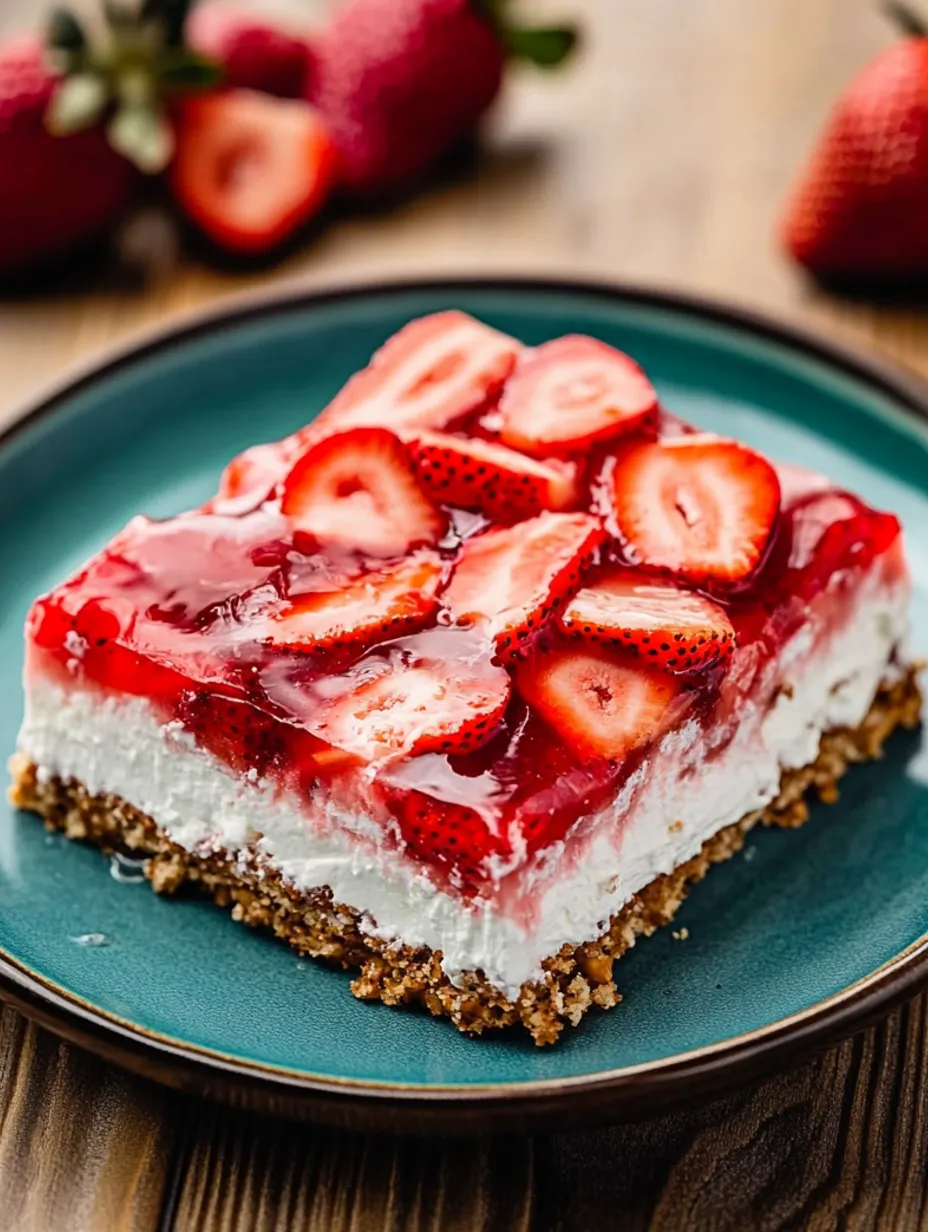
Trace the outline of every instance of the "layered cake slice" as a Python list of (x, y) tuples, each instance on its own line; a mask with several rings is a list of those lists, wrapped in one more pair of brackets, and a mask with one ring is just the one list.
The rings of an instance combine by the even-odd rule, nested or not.
[(592, 338), (564, 337), (532, 349), (456, 311), (413, 322), (394, 336), (311, 424), (284, 441), (251, 449), (229, 464), (210, 503), (162, 523), (138, 517), (77, 574), (34, 603), (26, 626), (26, 713), (14, 761), (13, 800), (71, 836), (148, 858), (148, 875), (160, 892), (196, 886), (249, 924), (267, 925), (301, 952), (359, 970), (351, 988), (358, 997), (423, 1006), (469, 1033), (522, 1023), (540, 1045), (553, 1042), (590, 1007), (615, 1005), (614, 959), (673, 915), (691, 883), (735, 851), (756, 821), (793, 826), (805, 819), (808, 789), (829, 800), (848, 764), (874, 757), (895, 727), (918, 722), (920, 695), (905, 649), (909, 579), (898, 521), (812, 473), (776, 465), (742, 443), (700, 431), (663, 410), (645, 373), (627, 356)]

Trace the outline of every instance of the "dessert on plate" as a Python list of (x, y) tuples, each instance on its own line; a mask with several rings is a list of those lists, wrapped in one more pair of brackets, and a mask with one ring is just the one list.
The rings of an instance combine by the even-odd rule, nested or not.
[(84, 568), (33, 604), (26, 627), (26, 713), (13, 766), (13, 800), (71, 836), (145, 857), (155, 889), (202, 888), (246, 923), (268, 926), (300, 951), (359, 971), (351, 987), (358, 997), (423, 1006), (469, 1033), (523, 1023), (538, 1044), (552, 1043), (590, 1007), (615, 1005), (614, 960), (674, 914), (691, 884), (738, 849), (754, 823), (800, 824), (811, 788), (828, 801), (849, 764), (877, 756), (894, 727), (917, 724), (921, 697), (905, 647), (910, 583), (898, 520), (805, 470), (774, 464), (743, 443), (694, 429), (663, 409), (647, 376), (628, 356), (593, 338), (566, 336), (533, 348), (452, 310), (412, 322), (393, 337), (310, 424), (279, 443), (257, 445), (229, 463), (213, 500), (162, 523), (138, 516)]

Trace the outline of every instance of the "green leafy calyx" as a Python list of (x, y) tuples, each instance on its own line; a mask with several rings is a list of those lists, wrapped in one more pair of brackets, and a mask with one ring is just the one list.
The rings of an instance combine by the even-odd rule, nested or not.
[(103, 24), (98, 38), (91, 39), (82, 23), (66, 9), (53, 10), (47, 25), (46, 41), (50, 56), (61, 75), (45, 117), (49, 131), (63, 136), (105, 121), (107, 139), (116, 150), (148, 174), (162, 171), (173, 155), (174, 139), (165, 104), (174, 96), (210, 90), (222, 81), (222, 69), (217, 63), (187, 48), (182, 37), (191, 0), (142, 0), (138, 5), (121, 0), (103, 0)]

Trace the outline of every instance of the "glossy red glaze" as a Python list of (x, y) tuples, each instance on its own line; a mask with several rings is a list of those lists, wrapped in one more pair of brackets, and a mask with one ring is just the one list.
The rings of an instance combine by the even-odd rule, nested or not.
[[(485, 747), (465, 755), (424, 754), (380, 767), (371, 790), (356, 758), (332, 748), (309, 732), (308, 709), (321, 679), (343, 671), (369, 650), (352, 646), (323, 654), (279, 647), (261, 639), (263, 625), (288, 597), (337, 588), (366, 570), (366, 561), (351, 552), (306, 555), (294, 545), (292, 528), (272, 504), (223, 514), (215, 503), (161, 524), (138, 518), (80, 572), (33, 605), (27, 630), (43, 664), (53, 661), (73, 681), (149, 698), (166, 718), (179, 720), (201, 744), (239, 773), (252, 769), (304, 794), (322, 782), (344, 802), (397, 816), (408, 853), (427, 863), (445, 884), (467, 894), (569, 833), (577, 820), (606, 802), (644, 754), (617, 763), (579, 758), (515, 693), (501, 728)], [(726, 602), (739, 642), (728, 678), (718, 669), (687, 683), (681, 711), (702, 716), (708, 727), (735, 729), (738, 697), (752, 684), (755, 672), (807, 619), (808, 604), (828, 585), (836, 622), (846, 611), (841, 591), (898, 541), (899, 522), (810, 475), (789, 469), (783, 473), (784, 504), (767, 558), (751, 585)], [(455, 656), (493, 653), (469, 631), (434, 626), (429, 630), (381, 644), (373, 653), (443, 663), (453, 673)], [(225, 496), (235, 499), (248, 492), (255, 477), (262, 491), (274, 482), (269, 451), (226, 473)], [(487, 524), (477, 517), (450, 510), (451, 531), (439, 549), (452, 560), (464, 538)]]

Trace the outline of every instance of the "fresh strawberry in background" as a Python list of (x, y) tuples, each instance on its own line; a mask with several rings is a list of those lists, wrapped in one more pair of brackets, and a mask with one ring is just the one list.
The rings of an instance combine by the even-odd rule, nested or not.
[(250, 90), (233, 89), (185, 101), (176, 112), (176, 151), (169, 175), (173, 194), (189, 219), (212, 241), (228, 252), (240, 254), (263, 254), (280, 246), (319, 211), (333, 186), (336, 160), (334, 145), (317, 112), (301, 100), (282, 99)]
[(240, 10), (219, 0), (195, 5), (186, 26), (186, 39), (191, 47), (217, 61), (224, 70), (226, 84), (263, 92), (285, 98), (302, 98), (309, 92), (314, 58), (310, 42), (306, 38), (260, 21), (255, 14)]
[(107, 232), (120, 217), (141, 171), (157, 172), (168, 162), (174, 149), (164, 101), (174, 95), (211, 86), (219, 75), (212, 64), (186, 51), (181, 42), (184, 5), (172, 0), (158, 4), (148, 0), (134, 16), (114, 6), (107, 7), (107, 30), (98, 45), (91, 42), (79, 21), (67, 12), (55, 11), (49, 24), (46, 46), (38, 37), (12, 41), (0, 51), (0, 275), (52, 259)]
[(325, 117), (339, 150), (343, 188), (360, 197), (375, 197), (394, 193), (420, 178), (441, 156), (473, 130), (499, 92), (507, 59), (516, 57), (547, 67), (560, 63), (572, 49), (576, 38), (572, 29), (526, 29), (507, 22), (508, 0), (347, 0), (317, 40), (308, 96)]
[(0, 49), (0, 273), (8, 274), (97, 239), (117, 221), (130, 196), (135, 178), (130, 164), (109, 146), (100, 127), (60, 137), (52, 134), (45, 125), (45, 115), (58, 84), (58, 77), (46, 66), (43, 46), (39, 38), (25, 38)]
[(782, 225), (783, 244), (789, 253), (818, 276), (830, 278), (890, 280), (907, 279), (928, 273), (928, 22), (900, 3), (886, 6), (902, 28), (904, 37), (865, 66), (838, 102), (808, 168), (787, 209)]

